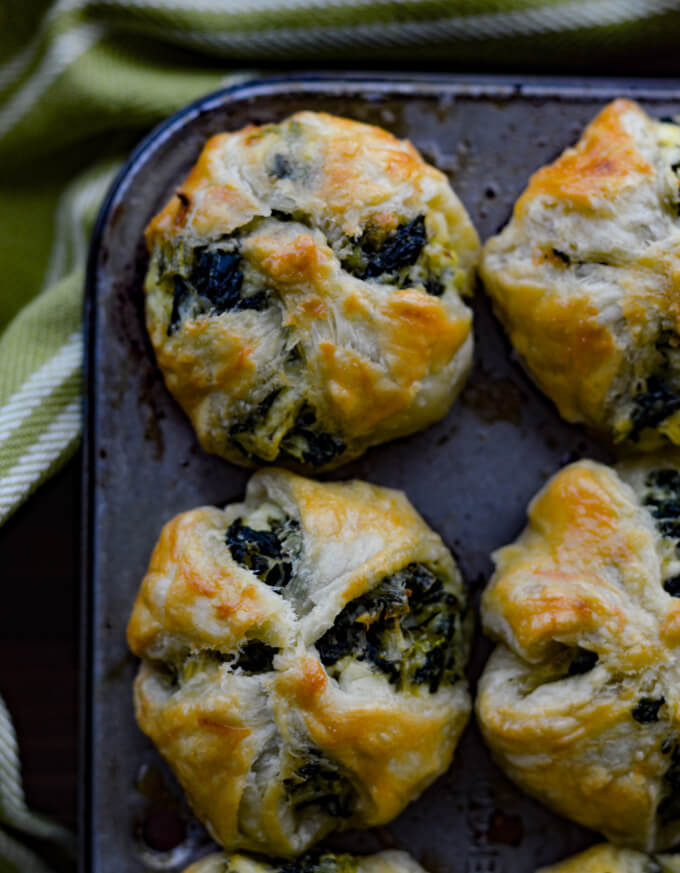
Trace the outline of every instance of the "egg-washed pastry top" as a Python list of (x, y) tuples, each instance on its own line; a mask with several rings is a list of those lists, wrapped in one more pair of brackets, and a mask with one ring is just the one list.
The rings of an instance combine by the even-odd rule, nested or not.
[(616, 443), (630, 439), (644, 449), (667, 443), (680, 444), (680, 129), (675, 122), (651, 120), (637, 104), (620, 98), (604, 108), (586, 129), (579, 143), (536, 173), (517, 202), (509, 225), (485, 245), (481, 266), (483, 282), (518, 354), (537, 384), (551, 398), (566, 421), (583, 422)]
[(680, 873), (680, 855), (671, 855), (665, 854), (653, 856), (629, 849), (621, 848), (608, 844), (599, 844), (561, 862), (541, 869), (536, 873)]
[(429, 529), (402, 493), (359, 482), (321, 483), (271, 468), (251, 477), (245, 502), (221, 509), (205, 507), (181, 514), (164, 526), (139, 592), (128, 627), (129, 645), (143, 661), (134, 687), (137, 721), (173, 768), (199, 818), (222, 845), (285, 856), (296, 855), (333, 830), (381, 824), (391, 819), (448, 767), (471, 707), (464, 677), (469, 633), (465, 590), (453, 558), (438, 535)]
[(445, 415), (462, 385), (472, 360), (471, 312), (460, 297), (470, 292), (479, 246), (477, 235), (463, 207), (441, 172), (424, 162), (413, 146), (376, 127), (321, 113), (301, 112), (278, 124), (257, 125), (210, 138), (190, 174), (145, 232), (151, 258), (145, 284), (147, 326), (166, 384), (191, 419), (203, 448), (244, 466), (273, 463), (316, 470), (333, 467), (361, 454), (367, 447), (422, 428)]
[(375, 854), (363, 856), (325, 851), (318, 852), (314, 851), (294, 860), (265, 860), (241, 854), (230, 855), (217, 853), (207, 856), (191, 866), (183, 873), (425, 873), (422, 867), (406, 852), (395, 850), (387, 850)]
[(498, 643), (480, 679), (476, 712), (485, 738), (499, 764), (521, 787), (565, 815), (606, 835), (612, 842), (648, 851), (673, 846), (680, 834), (680, 455), (647, 455), (614, 469), (585, 459), (564, 468), (552, 478), (530, 503), (528, 525), (517, 540), (494, 554), (496, 568), (481, 601), (485, 633)]

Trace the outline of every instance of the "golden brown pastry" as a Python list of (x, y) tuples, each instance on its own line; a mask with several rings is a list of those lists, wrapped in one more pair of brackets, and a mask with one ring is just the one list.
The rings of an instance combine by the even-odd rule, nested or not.
[(482, 256), (481, 275), (496, 312), (529, 373), (569, 422), (582, 422), (616, 442), (631, 440), (648, 449), (666, 442), (680, 445), (680, 126), (650, 119), (637, 104), (620, 98), (607, 106), (586, 129), (577, 146), (567, 149), (554, 163), (537, 171), (516, 204), (508, 227), (487, 242)]
[(218, 853), (207, 856), (187, 869), (184, 873), (425, 873), (422, 867), (405, 851), (387, 850), (372, 855), (360, 856), (343, 853), (323, 852), (311, 852), (293, 861), (288, 860), (280, 862), (273, 860), (269, 862), (240, 854), (228, 855)]
[(680, 553), (680, 457), (654, 455), (614, 468), (590, 461), (579, 461), (558, 472), (529, 504), (529, 524), (516, 541), (494, 554), (496, 569), (481, 600), (484, 631), (498, 643), (480, 679), (476, 711), (486, 741), (506, 773), (526, 790), (568, 817), (603, 833), (615, 843), (649, 851), (672, 846), (680, 836)]
[(464, 675), (469, 633), (465, 591), (455, 562), (438, 535), (428, 528), (402, 493), (359, 482), (320, 483), (272, 468), (252, 476), (244, 503), (184, 512), (165, 525), (137, 598), (128, 628), (129, 647), (143, 660), (134, 688), (138, 722), (173, 768), (199, 817), (226, 849), (241, 848), (288, 856), (300, 853), (331, 831), (379, 824), (390, 820), (448, 767), (471, 708)]
[(382, 129), (321, 113), (302, 112), (280, 122), (211, 137), (185, 182), (145, 231), (151, 260), (145, 284), (147, 325), (166, 384), (191, 419), (204, 449), (246, 466), (276, 463), (316, 470), (334, 467), (363, 453), (367, 447), (415, 431), (443, 417), (461, 388), (472, 360), (471, 313), (460, 296), (469, 294), (480, 244), (464, 208), (441, 172), (425, 163), (415, 149)]
[(628, 849), (617, 847), (603, 843), (592, 847), (568, 859), (541, 869), (536, 873), (680, 873), (680, 856), (672, 855), (664, 855), (652, 856)]

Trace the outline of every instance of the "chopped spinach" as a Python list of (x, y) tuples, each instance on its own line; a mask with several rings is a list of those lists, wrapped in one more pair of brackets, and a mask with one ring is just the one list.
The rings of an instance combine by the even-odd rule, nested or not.
[(223, 652), (213, 649), (203, 649), (197, 652), (188, 652), (180, 659), (154, 662), (155, 671), (172, 687), (177, 687), (180, 683), (188, 681), (211, 666), (228, 663), (232, 669), (239, 669), (248, 675), (255, 675), (273, 670), (273, 659), (280, 650), (259, 640), (250, 640), (243, 645), (238, 652)]
[[(287, 429), (280, 440), (275, 460), (292, 460), (310, 465), (318, 469), (343, 454), (347, 445), (338, 437), (332, 434), (318, 429), (315, 410), (305, 402), (300, 407), (291, 426)], [(275, 433), (280, 416), (274, 415), (273, 425), (269, 421), (269, 413), (283, 389), (278, 387), (269, 393), (255, 408), (242, 419), (231, 426), (229, 432), (232, 442), (248, 457), (254, 460), (264, 460), (271, 462), (272, 458), (261, 458), (257, 452), (257, 440), (251, 438), (259, 431), (262, 434)], [(289, 363), (295, 365), (300, 359), (300, 352), (295, 347), (289, 354)], [(284, 405), (283, 412), (287, 411)]]
[(229, 429), (230, 436), (237, 436), (244, 433), (252, 433), (257, 427), (266, 417), (275, 401), (280, 394), (282, 390), (280, 387), (269, 392), (262, 401), (241, 420), (233, 424)]
[(220, 314), (227, 311), (264, 310), (269, 304), (268, 292), (262, 290), (246, 296), (242, 295), (243, 274), (240, 268), (241, 257), (238, 249), (229, 251), (204, 249), (198, 248), (196, 252), (197, 256), (193, 266), (190, 281), (200, 295), (211, 303), (211, 311)]
[(281, 442), (281, 456), (292, 458), (318, 468), (323, 466), (342, 454), (346, 449), (346, 445), (338, 436), (316, 429), (316, 413), (311, 405), (304, 403), (300, 409), (293, 425), (284, 436)]
[(349, 779), (341, 772), (340, 765), (324, 756), (317, 749), (310, 749), (308, 761), (297, 769), (292, 776), (284, 780), (283, 785), (295, 810), (300, 811), (310, 807), (318, 807), (334, 818), (351, 818), (356, 801), (356, 793)]
[(393, 280), (397, 279), (399, 271), (416, 263), (427, 241), (425, 219), (422, 214), (410, 221), (399, 225), (395, 230), (384, 235), (375, 227), (371, 225), (365, 228), (361, 235), (352, 240), (353, 248), (351, 254), (345, 257), (342, 262), (344, 269), (361, 279), (374, 279), (384, 275)]
[(526, 674), (522, 681), (522, 690), (524, 694), (528, 694), (545, 685), (585, 674), (594, 668), (598, 662), (600, 656), (595, 652), (581, 647), (558, 645), (552, 651), (549, 658), (538, 664), (530, 674)]
[(424, 283), (425, 289), (430, 295), (440, 297), (444, 292), (445, 288), (443, 283), (438, 279), (434, 277), (428, 277)]
[[(454, 684), (460, 679), (462, 666), (459, 662), (463, 645), (462, 630), (463, 605), (457, 597), (444, 589), (442, 582), (430, 569), (420, 563), (412, 563), (393, 575), (385, 578), (372, 590), (348, 603), (336, 618), (335, 622), (316, 643), (322, 663), (331, 669), (348, 655), (360, 661), (369, 661), (397, 687), (402, 689), (408, 683), (427, 685), (430, 692), (435, 693), (441, 684)], [(330, 669), (330, 673), (337, 676), (338, 670)]]
[(217, 663), (229, 663), (234, 669), (238, 668), (248, 675), (253, 675), (271, 671), (273, 667), (273, 658), (279, 652), (279, 648), (271, 646), (259, 640), (250, 640), (240, 647), (238, 653), (226, 653), (215, 650), (203, 650), (195, 657), (200, 661), (212, 660)]
[(669, 766), (663, 776), (663, 780), (666, 788), (665, 795), (657, 806), (657, 814), (663, 825), (680, 818), (680, 747), (674, 741), (670, 749), (671, 760)]
[(279, 649), (263, 642), (259, 640), (251, 640), (241, 647), (239, 654), (234, 663), (235, 667), (240, 669), (245, 673), (249, 675), (272, 671), (273, 669), (273, 660)]
[(680, 575), (675, 575), (664, 580), (663, 585), (664, 590), (671, 596), (676, 597), (680, 597)]
[(671, 539), (680, 540), (680, 472), (672, 468), (663, 468), (652, 471), (647, 477), (645, 483), (648, 489), (644, 501), (655, 521), (657, 527), (662, 535)]
[(288, 157), (281, 153), (276, 153), (273, 158), (271, 166), (267, 174), (276, 179), (280, 179), (294, 177), (294, 165)]
[(226, 543), (234, 560), (241, 565), (249, 569), (271, 587), (280, 590), (288, 584), (292, 576), (293, 568), (293, 557), (286, 546), (285, 538), (291, 531), (299, 528), (299, 523), (287, 515), (283, 521), (277, 518), (268, 519), (270, 530), (257, 530), (244, 524), (242, 518), (237, 518), (229, 527), (226, 534)]
[(191, 291), (182, 277), (175, 275), (173, 278), (173, 300), (171, 314), (167, 329), (167, 336), (172, 336), (177, 330), (183, 317), (182, 312), (186, 303), (191, 297)]
[(357, 866), (357, 859), (349, 854), (337, 854), (319, 849), (315, 849), (296, 859), (276, 861), (277, 873), (355, 873)]
[(570, 676), (585, 674), (595, 667), (598, 661), (599, 657), (597, 653), (580, 647), (578, 647), (574, 656), (569, 664), (567, 675)]
[(642, 430), (655, 427), (680, 408), (680, 393), (671, 387), (656, 375), (651, 375), (646, 381), (644, 390), (633, 397), (633, 408), (631, 417), (632, 427), (628, 437), (634, 440), (638, 438)]
[[(660, 468), (652, 471), (646, 476), (645, 485), (647, 490), (644, 496), (644, 502), (653, 518), (660, 535), (675, 541), (676, 552), (680, 544), (680, 472), (673, 468)], [(671, 596), (680, 598), (680, 574), (664, 579), (663, 588)]]
[(240, 268), (241, 255), (238, 250), (225, 251), (217, 249), (196, 248), (190, 282), (198, 293), (209, 300), (218, 313), (233, 309), (238, 302), (243, 281), (243, 274)]
[(180, 672), (177, 664), (170, 660), (165, 661), (159, 660), (155, 660), (152, 662), (156, 675), (160, 678), (167, 684), (172, 687), (176, 687), (178, 685)]
[(633, 718), (640, 724), (645, 724), (659, 721), (659, 710), (665, 702), (664, 696), (657, 698), (643, 697), (639, 699), (636, 705), (633, 709), (632, 714)]
[(246, 295), (242, 294), (244, 277), (241, 267), (241, 257), (237, 241), (231, 239), (226, 242), (227, 248), (209, 248), (202, 246), (193, 249), (191, 270), (189, 276), (174, 274), (172, 278), (174, 284), (172, 309), (167, 330), (167, 336), (174, 335), (184, 318), (210, 313), (216, 314), (247, 310), (262, 311), (268, 307), (270, 300), (268, 290), (261, 290)]

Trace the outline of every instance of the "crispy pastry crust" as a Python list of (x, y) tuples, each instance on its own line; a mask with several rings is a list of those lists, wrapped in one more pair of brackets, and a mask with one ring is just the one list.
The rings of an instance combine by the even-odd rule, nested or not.
[(244, 855), (236, 855), (212, 854), (202, 859), (187, 869), (183, 873), (425, 873), (422, 867), (406, 852), (394, 850), (387, 850), (372, 855), (358, 856), (326, 852), (301, 858), (295, 862), (286, 862), (282, 865), (274, 861), (270, 863)]
[[(379, 128), (321, 113), (301, 112), (282, 122), (211, 137), (185, 182), (146, 229), (151, 261), (145, 284), (147, 327), (166, 383), (192, 421), (203, 447), (241, 465), (258, 466), (262, 461), (309, 469), (331, 468), (361, 454), (369, 446), (424, 428), (445, 414), (461, 388), (472, 360), (471, 313), (460, 296), (470, 293), (480, 244), (467, 214), (442, 173), (424, 162), (413, 146)], [(316, 454), (300, 443), (300, 416), (313, 421), (313, 432), (330, 435)]]
[(680, 444), (680, 311), (679, 210), (680, 126), (650, 119), (637, 104), (621, 98), (606, 106), (587, 128), (577, 145), (566, 150), (554, 163), (538, 170), (517, 202), (509, 225), (485, 244), (480, 274), (496, 311), (529, 373), (567, 421), (585, 423), (615, 442), (633, 440), (648, 449), (666, 442)]
[(496, 569), (482, 598), (482, 615), (485, 632), (498, 643), (481, 677), (476, 707), (483, 734), (498, 762), (518, 784), (563, 814), (601, 832), (614, 842), (640, 849), (668, 848), (680, 837), (680, 724), (678, 720), (678, 652), (680, 621), (678, 538), (680, 530), (680, 478), (677, 455), (652, 457), (613, 469), (584, 459), (558, 472), (529, 504), (529, 524), (517, 540), (494, 554)]
[[(206, 506), (177, 516), (165, 526), (140, 589), (128, 627), (129, 646), (143, 661), (135, 686), (136, 719), (174, 769), (197, 814), (226, 849), (242, 848), (290, 857), (333, 830), (388, 822), (448, 767), (471, 708), (463, 674), (469, 632), (464, 589), (456, 565), (439, 537), (427, 527), (402, 493), (358, 482), (322, 484), (277, 469), (256, 473), (250, 481), (245, 502), (222, 510)], [(397, 683), (383, 656), (395, 663), (399, 639), (390, 634), (380, 657), (366, 649), (342, 660), (332, 648), (345, 642), (342, 634), (328, 640), (344, 607), (415, 564), (429, 568), (441, 581), (454, 620), (455, 675), (450, 672), (432, 689), (422, 673), (412, 671)], [(283, 588), (265, 584), (262, 567), (255, 572), (238, 561), (227, 542), (247, 524), (264, 530), (264, 517), (276, 515), (291, 569)], [(240, 667), (244, 654), (264, 644), (270, 663), (254, 667)], [(367, 602), (356, 621), (370, 628), (380, 624), (382, 613)], [(387, 616), (400, 614), (388, 592), (383, 598)], [(413, 633), (424, 643), (433, 624)], [(316, 778), (314, 792), (307, 781)]]
[(680, 857), (673, 855), (652, 856), (628, 849), (620, 848), (604, 843), (592, 847), (570, 858), (556, 864), (541, 869), (536, 873), (680, 873)]

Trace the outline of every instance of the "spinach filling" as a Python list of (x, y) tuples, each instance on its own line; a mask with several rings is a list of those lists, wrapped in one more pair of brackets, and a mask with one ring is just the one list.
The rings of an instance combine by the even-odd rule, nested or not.
[[(281, 417), (275, 407), (276, 402), (283, 392), (283, 388), (275, 388), (245, 418), (231, 426), (229, 434), (233, 443), (251, 460), (263, 460), (269, 462), (281, 460), (291, 460), (310, 465), (317, 469), (327, 464), (344, 453), (347, 447), (345, 442), (336, 435), (320, 430), (316, 421), (316, 413), (313, 407), (305, 401), (299, 408), (292, 424), (285, 432), (279, 442), (275, 457), (263, 458), (257, 452), (257, 440), (273, 440)], [(282, 411), (285, 415), (286, 409), (284, 404)], [(292, 350), (289, 357), (297, 353)]]
[[(403, 287), (407, 287), (414, 283), (409, 268), (416, 264), (427, 242), (425, 218), (422, 214), (408, 222), (398, 225), (396, 229), (386, 234), (374, 225), (369, 224), (360, 235), (349, 240), (351, 251), (340, 261), (346, 271), (360, 279), (376, 279)], [(424, 283), (426, 290), (437, 297), (443, 293), (444, 286), (437, 278), (428, 277)]]
[(239, 564), (253, 572), (268, 585), (276, 590), (284, 589), (290, 581), (293, 573), (294, 549), (290, 547), (299, 539), (299, 522), (284, 514), (282, 518), (274, 516), (267, 518), (268, 529), (255, 529), (243, 523), (243, 518), (237, 518), (227, 529), (225, 540), (233, 559)]
[[(646, 479), (645, 484), (649, 490), (645, 496), (644, 503), (648, 508), (660, 533), (665, 537), (676, 540), (680, 540), (680, 472), (670, 468), (662, 468), (650, 472)], [(673, 579), (667, 580), (673, 585)]]
[(659, 710), (665, 703), (665, 697), (656, 698), (644, 697), (639, 699), (636, 705), (633, 709), (632, 714), (633, 718), (640, 724), (645, 724), (659, 721)]
[(241, 258), (238, 245), (232, 241), (230, 249), (209, 249), (205, 247), (198, 247), (193, 250), (193, 263), (188, 279), (176, 274), (173, 277), (174, 287), (172, 309), (167, 331), (168, 336), (174, 335), (184, 319), (207, 313), (218, 314), (249, 309), (261, 311), (269, 305), (269, 297), (267, 292), (263, 290), (247, 295), (242, 294), (244, 276), (241, 267)]
[(349, 779), (341, 772), (340, 765), (324, 756), (317, 749), (309, 749), (309, 760), (295, 771), (292, 776), (283, 781), (284, 788), (295, 811), (299, 812), (311, 807), (321, 808), (330, 816), (337, 818), (348, 818), (352, 815), (356, 800), (356, 793)]
[(277, 873), (355, 873), (357, 866), (357, 861), (355, 857), (349, 854), (337, 854), (318, 849), (307, 853), (300, 858), (276, 862)]
[(674, 375), (677, 369), (677, 356), (680, 349), (678, 337), (670, 331), (663, 331), (655, 345), (659, 357), (653, 372), (640, 384), (638, 392), (632, 397), (631, 429), (627, 437), (636, 441), (643, 429), (656, 427), (680, 408), (680, 391), (672, 384), (675, 380)]
[(282, 392), (282, 388), (276, 388), (269, 393), (242, 421), (233, 425), (230, 430), (230, 434), (235, 435), (252, 431), (257, 427), (258, 423), (265, 419), (272, 407), (275, 401)]
[[(643, 500), (654, 520), (656, 526), (661, 535), (675, 541), (676, 554), (680, 545), (680, 472), (672, 468), (660, 468), (650, 472), (646, 478), (645, 483), (647, 490)], [(680, 575), (676, 575), (666, 578), (663, 582), (663, 589), (671, 596), (680, 598)]]
[(234, 663), (234, 667), (249, 675), (273, 671), (273, 658), (279, 651), (278, 647), (274, 647), (259, 640), (253, 640), (246, 643), (241, 649)]
[(464, 645), (462, 624), (464, 605), (459, 598), (444, 589), (442, 582), (430, 569), (420, 563), (412, 563), (393, 575), (385, 578), (372, 590), (348, 603), (337, 617), (333, 625), (315, 644), (321, 660), (335, 679), (342, 671), (342, 661), (347, 657), (369, 662), (385, 675), (396, 688), (401, 689), (410, 684), (425, 684), (432, 694), (443, 684), (453, 686), (461, 677)]
[(522, 680), (522, 693), (529, 694), (544, 685), (587, 673), (597, 665), (599, 658), (597, 652), (580, 647), (571, 647), (564, 645), (558, 646), (550, 659), (534, 667)]
[(628, 437), (635, 440), (645, 428), (654, 428), (680, 408), (680, 394), (656, 376), (652, 375), (645, 381), (645, 390), (633, 396), (633, 408), (631, 417), (632, 427)]
[(295, 167), (291, 159), (282, 153), (276, 153), (273, 157), (268, 171), (268, 175), (275, 179), (293, 178), (295, 174)]
[(303, 158), (297, 157), (281, 152), (277, 152), (268, 160), (267, 172), (268, 176), (275, 182), (279, 180), (286, 179), (304, 184), (308, 179), (312, 170), (310, 163)]
[(271, 646), (259, 640), (247, 641), (237, 653), (226, 653), (211, 649), (206, 649), (193, 653), (188, 653), (183, 659), (176, 661), (161, 661), (153, 662), (156, 670), (170, 686), (175, 687), (212, 667), (227, 663), (234, 670), (239, 670), (248, 675), (255, 675), (273, 670), (273, 659), (279, 653), (279, 648)]
[(662, 750), (666, 755), (670, 750), (670, 763), (663, 776), (663, 780), (665, 787), (665, 795), (658, 804), (657, 814), (663, 826), (680, 817), (680, 748), (676, 742), (666, 743), (662, 746)]
[(346, 445), (338, 436), (319, 430), (316, 423), (316, 414), (314, 408), (305, 402), (299, 410), (293, 425), (283, 438), (280, 445), (280, 456), (289, 457), (318, 468), (323, 466), (342, 454), (346, 449)]
[(585, 674), (595, 667), (599, 659), (598, 653), (577, 646), (576, 652), (572, 656), (567, 671), (567, 676), (572, 676)]
[(664, 580), (663, 585), (664, 590), (671, 596), (676, 597), (680, 597), (680, 575), (675, 575)]

